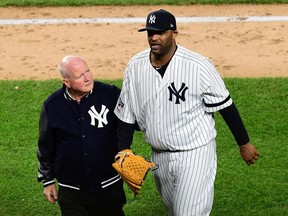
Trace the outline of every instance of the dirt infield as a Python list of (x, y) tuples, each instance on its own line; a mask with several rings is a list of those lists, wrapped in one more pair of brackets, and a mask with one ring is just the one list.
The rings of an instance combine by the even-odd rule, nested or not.
[[(97, 23), (91, 24), (86, 24), (12, 25), (0, 25), (0, 80), (6, 80), (31, 79), (35, 80), (56, 79), (60, 78), (57, 69), (57, 64), (62, 57), (68, 54), (75, 54), (83, 56), (91, 67), (95, 78), (102, 79), (122, 78), (127, 63), (132, 56), (147, 47), (146, 33), (138, 33), (137, 29), (145, 25), (139, 23), (125, 24), (107, 23), (101, 24)], [(223, 77), (268, 77), (275, 76), (288, 77), (288, 21), (281, 22), (241, 22), (209, 23), (178, 23), (179, 34), (177, 38), (177, 43), (211, 58)], [(145, 17), (150, 11), (162, 8), (172, 12), (176, 17), (207, 16), (287, 16), (288, 5), (237, 5), (211, 6), (144, 6), (122, 7), (98, 7), (24, 8), (0, 8), (0, 19), (55, 18), (84, 18), (107, 17)]]

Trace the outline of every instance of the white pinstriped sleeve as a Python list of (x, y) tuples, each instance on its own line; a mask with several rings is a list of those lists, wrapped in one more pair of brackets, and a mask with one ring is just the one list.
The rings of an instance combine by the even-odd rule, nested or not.
[(129, 65), (126, 69), (124, 78), (121, 92), (117, 102), (116, 106), (114, 110), (115, 115), (122, 121), (127, 123), (134, 124), (135, 122), (135, 116), (133, 112), (132, 113), (131, 104), (128, 102), (132, 100), (130, 92), (130, 86)]
[(207, 59), (204, 59), (205, 64), (203, 64), (203, 66), (201, 70), (200, 87), (201, 85), (202, 96), (204, 104), (204, 109), (205, 111), (210, 113), (218, 111), (227, 107), (231, 105), (232, 104), (232, 100), (223, 80), (218, 72), (210, 60), (206, 58)]

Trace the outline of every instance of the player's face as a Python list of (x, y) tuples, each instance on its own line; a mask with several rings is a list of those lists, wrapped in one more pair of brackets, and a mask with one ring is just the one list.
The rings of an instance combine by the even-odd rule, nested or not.
[(175, 31), (171, 30), (166, 30), (168, 31), (147, 31), (148, 41), (150, 47), (153, 54), (159, 56), (163, 56), (170, 52), (174, 52), (174, 48), (176, 44), (175, 39), (178, 33), (175, 29)]
[(75, 96), (79, 96), (80, 97), (83, 95), (85, 95), (93, 89), (94, 82), (92, 73), (86, 63), (81, 61), (76, 63), (78, 64), (74, 64), (70, 69), (70, 74), (68, 78), (64, 79), (63, 80), (63, 81), (66, 86)]

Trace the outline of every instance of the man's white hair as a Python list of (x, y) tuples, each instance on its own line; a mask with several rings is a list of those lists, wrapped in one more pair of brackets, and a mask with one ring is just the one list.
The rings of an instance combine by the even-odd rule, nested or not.
[(68, 68), (67, 70), (67, 65), (73, 60), (77, 59), (78, 60), (82, 60), (80, 61), (87, 62), (84, 59), (78, 56), (74, 55), (68, 55), (66, 56), (62, 59), (58, 65), (58, 69), (60, 73), (63, 78), (68, 78), (70, 75)]

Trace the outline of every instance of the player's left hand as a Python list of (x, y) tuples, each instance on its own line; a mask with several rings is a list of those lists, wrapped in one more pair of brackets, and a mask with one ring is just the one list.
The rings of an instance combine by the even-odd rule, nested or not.
[(123, 180), (134, 193), (136, 195), (140, 193), (141, 189), (143, 183), (147, 173), (150, 169), (157, 168), (158, 166), (152, 162), (139, 155), (137, 155), (129, 149), (125, 149), (118, 153), (115, 157), (115, 161), (112, 165), (114, 168), (119, 174)]
[(258, 159), (260, 155), (256, 149), (251, 143), (247, 143), (247, 144), (240, 146), (240, 152), (241, 156), (245, 162), (246, 162), (248, 166), (249, 165), (255, 164)]

